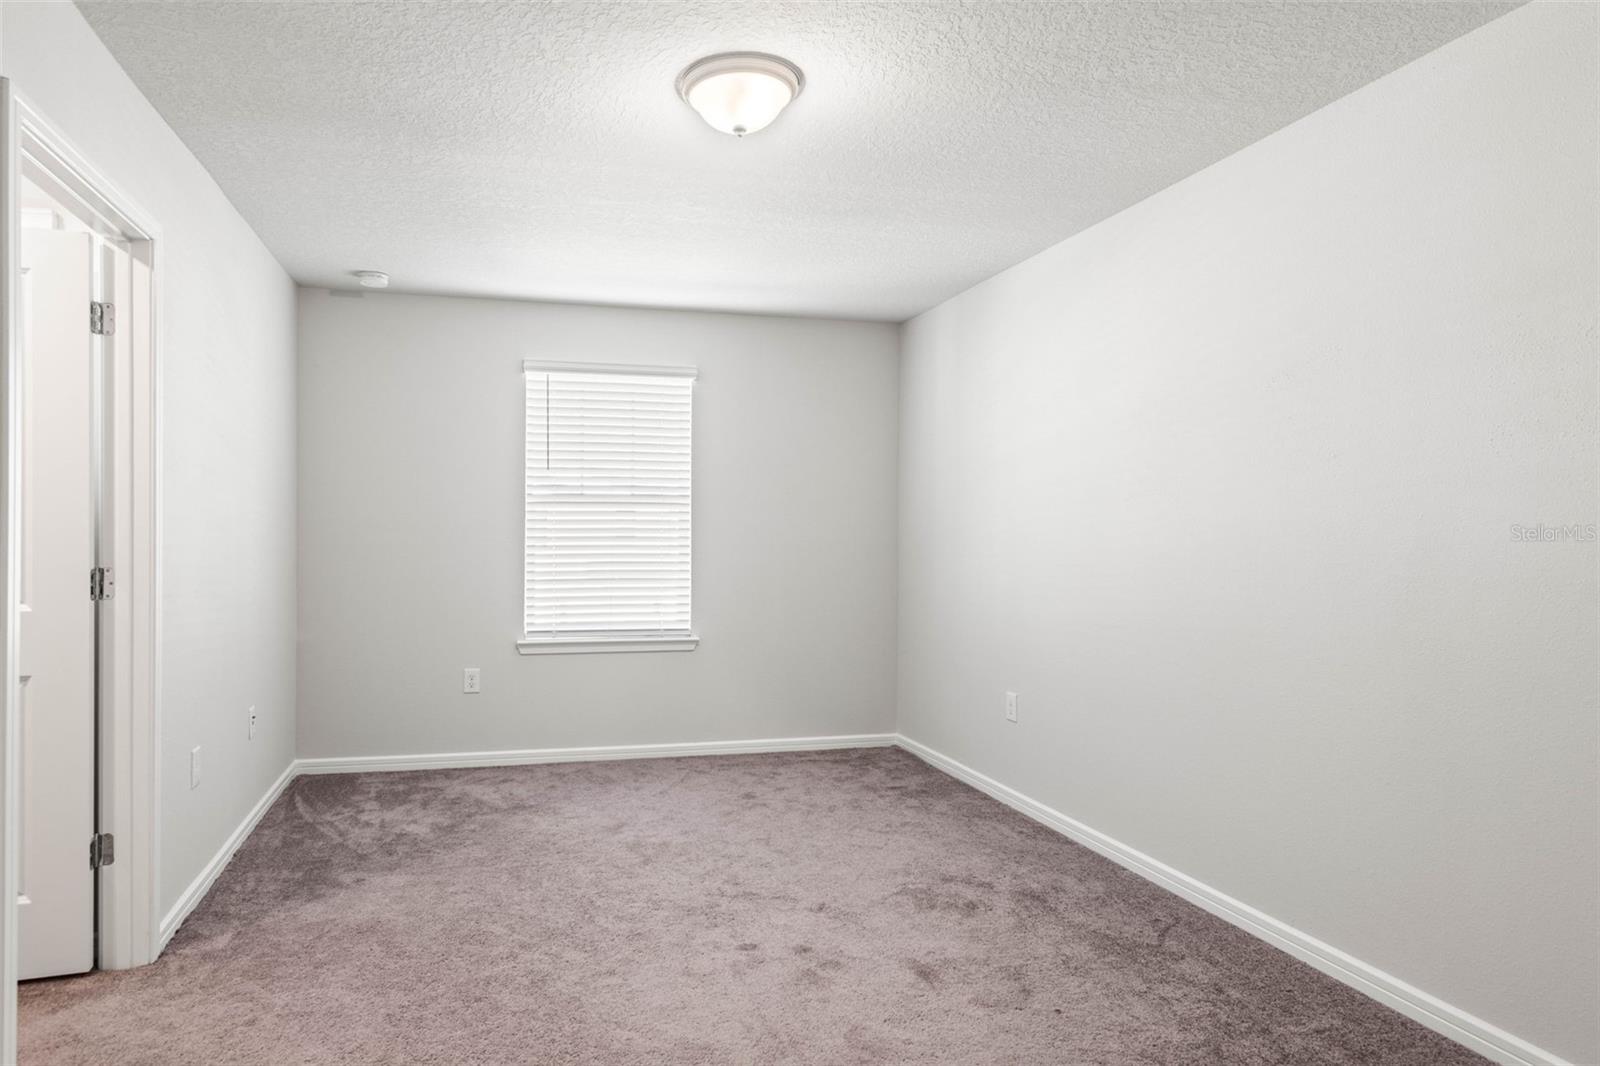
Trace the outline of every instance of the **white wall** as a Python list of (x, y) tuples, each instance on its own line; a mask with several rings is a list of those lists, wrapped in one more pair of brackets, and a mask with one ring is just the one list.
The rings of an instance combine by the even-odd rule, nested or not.
[[(891, 325), (485, 300), (300, 291), (300, 581), (299, 754), (304, 757), (425, 753), (887, 732), (894, 717), (897, 328)], [(521, 656), (523, 358), (699, 366), (695, 413), (694, 614), (701, 645), (693, 652)], [(461, 693), (462, 667), (482, 668), (482, 694)]]
[[(294, 299), (292, 283), (204, 170), (121, 70), (72, 4), (5, 4), (0, 73), (160, 227), (161, 415), (165, 449), (160, 473), (162, 556), (160, 902), (165, 912), (294, 756)], [(203, 748), (203, 782), (198, 790), (188, 789), (188, 751), (197, 744)], [(248, 741), (247, 708), (254, 704), (262, 718), (255, 742)]]
[[(908, 735), (1510, 1032), (1578, 1062), (1597, 1061), (1596, 544), (1514, 542), (1512, 524), (1596, 523), (1596, 9), (1555, 3), (1520, 9), (917, 318), (905, 328), (902, 407), (900, 729)], [(1021, 693), (1020, 724), (1002, 722), (1003, 690)]]

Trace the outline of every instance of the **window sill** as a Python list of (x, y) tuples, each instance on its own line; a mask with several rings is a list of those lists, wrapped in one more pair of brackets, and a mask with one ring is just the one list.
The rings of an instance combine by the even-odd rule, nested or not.
[(603, 637), (576, 639), (522, 639), (517, 642), (518, 652), (523, 655), (691, 651), (697, 647), (699, 639), (696, 635), (680, 636), (661, 637)]

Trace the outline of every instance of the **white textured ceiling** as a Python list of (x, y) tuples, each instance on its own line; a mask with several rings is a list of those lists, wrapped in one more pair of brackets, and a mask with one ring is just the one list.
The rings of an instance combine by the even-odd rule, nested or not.
[[(388, 270), (398, 290), (901, 320), (1161, 189), (1515, 6), (1488, 2), (1093, 3), (745, 2), (563, 3), (213, 3), (79, 3), (95, 30), (298, 281), (347, 288), (352, 268)], [(673, 81), (683, 65), (709, 52), (770, 50), (798, 62), (808, 79), (804, 95), (770, 128), (741, 142), (712, 131), (675, 96)]]

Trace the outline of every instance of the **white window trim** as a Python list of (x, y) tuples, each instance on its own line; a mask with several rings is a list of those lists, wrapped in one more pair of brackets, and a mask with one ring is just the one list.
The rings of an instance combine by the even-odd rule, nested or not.
[(522, 639), (517, 642), (518, 652), (523, 655), (650, 652), (693, 651), (700, 641), (697, 634), (690, 635), (586, 638), (582, 639)]
[[(700, 637), (692, 630), (688, 633), (587, 635), (580, 637), (520, 637), (515, 644), (520, 655), (664, 652), (683, 652), (696, 650)], [(698, 368), (666, 365), (614, 364), (540, 360), (523, 360), (522, 374), (545, 372), (555, 373), (566, 372), (597, 374), (611, 373), (630, 376), (643, 374), (667, 377), (682, 377), (698, 380)]]
[(522, 373), (532, 372), (603, 374), (607, 373), (628, 376), (650, 376), (698, 378), (698, 368), (679, 366), (663, 366), (643, 364), (634, 365), (534, 360), (523, 360)]

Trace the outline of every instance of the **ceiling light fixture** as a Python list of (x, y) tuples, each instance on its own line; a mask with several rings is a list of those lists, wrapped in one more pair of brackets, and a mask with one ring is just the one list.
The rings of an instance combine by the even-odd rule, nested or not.
[(389, 283), (389, 275), (381, 271), (369, 270), (358, 270), (352, 272), (352, 276), (358, 280), (361, 286), (369, 288), (386, 288)]
[(752, 52), (732, 52), (708, 56), (689, 65), (677, 78), (678, 94), (714, 129), (740, 138), (767, 127), (804, 88), (804, 74), (793, 63), (774, 55)]

